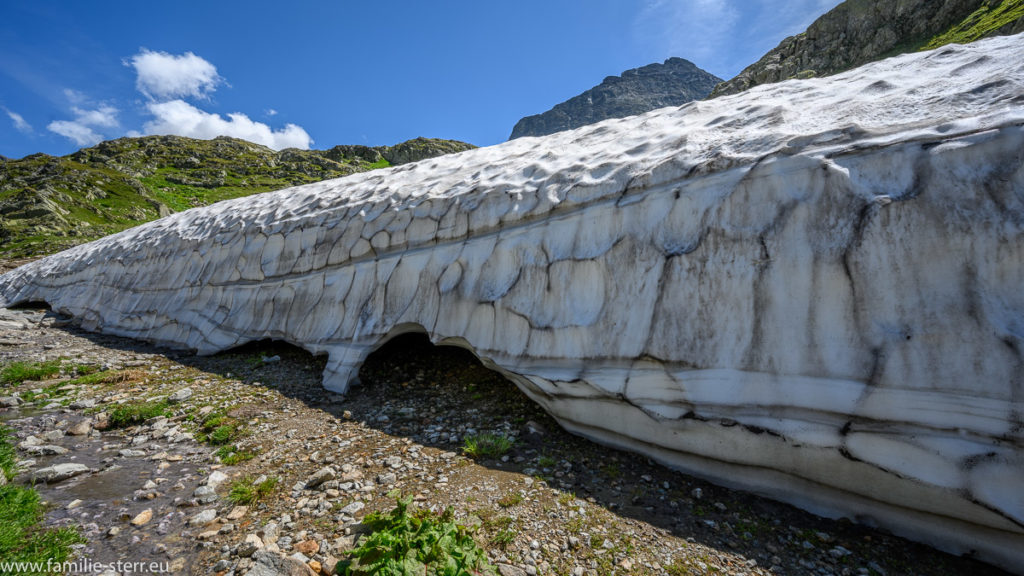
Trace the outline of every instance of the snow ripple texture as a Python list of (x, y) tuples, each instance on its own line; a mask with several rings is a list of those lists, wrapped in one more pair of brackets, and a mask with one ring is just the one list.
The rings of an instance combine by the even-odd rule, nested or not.
[(955, 552), (976, 551), (981, 558), (1019, 572), (1024, 564), (1024, 35), (898, 57), (831, 77), (757, 87), (747, 92), (568, 131), (189, 210), (29, 264), (0, 277), (0, 305), (44, 301), (91, 329), (211, 354), (259, 339), (279, 339), (329, 357), (323, 385), (344, 393), (367, 354), (397, 333), (422, 330), (438, 343), (462, 345), (505, 374), (570, 430), (719, 482), (773, 496), (822, 514), (850, 516)]

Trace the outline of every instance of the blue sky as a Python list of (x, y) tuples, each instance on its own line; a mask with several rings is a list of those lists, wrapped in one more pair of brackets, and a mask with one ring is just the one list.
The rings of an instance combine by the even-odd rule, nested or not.
[(36, 152), (63, 155), (95, 142), (127, 135), (172, 133), (203, 138), (225, 133), (277, 147), (328, 148), (337, 144), (388, 145), (419, 136), (450, 138), (485, 146), (505, 141), (518, 118), (541, 112), (621, 71), (678, 55), (723, 78), (730, 78), (789, 35), (799, 32), (840, 0), (519, 0), (515, 2), (439, 1), (346, 2), (308, 1), (281, 2), (208, 0), (196, 2), (4, 0), (0, 24), (0, 154), (15, 158)]

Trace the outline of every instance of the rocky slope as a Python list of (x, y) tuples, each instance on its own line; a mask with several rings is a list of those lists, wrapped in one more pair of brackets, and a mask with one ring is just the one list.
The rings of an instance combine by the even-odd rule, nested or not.
[(595, 123), (610, 118), (619, 118), (639, 114), (667, 106), (677, 106), (706, 97), (721, 79), (699, 68), (692, 63), (681, 58), (670, 58), (661, 64), (655, 63), (640, 68), (628, 70), (621, 75), (608, 77), (599, 85), (558, 105), (544, 113), (523, 118), (514, 127), (510, 139), (528, 136), (542, 136)]
[(864, 520), (937, 546), (1019, 570), (1024, 564), (1024, 411), (1020, 396), (1024, 311), (1024, 35), (891, 58), (828, 78), (791, 82), (535, 139), (518, 140), (453, 156), (220, 203), (169, 217), (32, 263), (0, 277), (0, 306), (42, 301), (80, 320), (82, 327), (212, 354), (261, 339), (278, 339), (326, 356), (324, 385), (345, 393), (371, 351), (406, 331), (472, 349), (572, 431), (735, 487), (751, 489), (823, 514)]
[(774, 49), (734, 78), (715, 87), (711, 97), (741, 92), (754, 86), (790, 79), (829, 75), (886, 57), (917, 50), (935, 48), (952, 42), (965, 43), (987, 36), (1024, 32), (1024, 0), (911, 0), (896, 2), (869, 0), (847, 0), (817, 20), (803, 33), (785, 39)]
[(209, 141), (173, 136), (114, 139), (60, 158), (38, 153), (19, 160), (0, 158), (0, 256), (29, 256), (50, 253), (131, 227), (167, 214), (226, 199), (334, 178), (377, 168), (407, 163), (473, 148), (470, 144), (447, 140), (419, 138), (391, 146), (370, 147), (357, 145), (339, 146), (326, 150), (285, 149), (280, 152), (242, 140), (222, 136)]

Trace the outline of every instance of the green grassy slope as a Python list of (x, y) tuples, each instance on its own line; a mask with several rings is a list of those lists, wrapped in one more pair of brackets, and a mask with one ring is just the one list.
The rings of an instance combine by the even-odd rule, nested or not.
[(1021, 32), (1024, 28), (1024, 0), (990, 0), (961, 22), (944, 33), (937, 35), (921, 48), (925, 50), (934, 49), (947, 44), (956, 43), (965, 44), (998, 33), (1005, 27), (1012, 28), (1003, 32)]
[(63, 157), (34, 154), (19, 160), (0, 158), (0, 258), (27, 257), (48, 254), (137, 225), (170, 213), (227, 199), (314, 182), (473, 148), (470, 144), (454, 141), (420, 138), (389, 147), (337, 146), (328, 150), (274, 150), (242, 140), (224, 137), (206, 141), (174, 136), (153, 136), (107, 141)]

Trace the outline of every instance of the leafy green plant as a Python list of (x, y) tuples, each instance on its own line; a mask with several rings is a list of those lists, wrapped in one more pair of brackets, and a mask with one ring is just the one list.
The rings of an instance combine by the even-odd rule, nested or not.
[(233, 504), (244, 505), (249, 505), (269, 497), (275, 490), (279, 482), (279, 478), (275, 477), (269, 477), (259, 482), (251, 476), (246, 477), (232, 482), (229, 489), (228, 498)]
[(408, 510), (413, 497), (396, 497), (397, 505), (389, 514), (370, 513), (363, 520), (363, 525), (372, 531), (350, 554), (352, 558), (344, 563), (339, 572), (347, 576), (395, 576), (416, 575), (439, 576), (476, 576), (495, 573), (487, 563), (485, 552), (477, 545), (468, 529), (455, 523), (453, 511), (450, 507), (438, 516), (427, 510)]
[(507, 436), (490, 433), (469, 435), (464, 438), (463, 452), (470, 457), (475, 458), (493, 457), (494, 458), (502, 456), (510, 450), (513, 444), (513, 440)]
[(139, 424), (149, 419), (166, 415), (168, 407), (167, 401), (155, 401), (153, 402), (145, 402), (129, 403), (118, 406), (111, 410), (109, 420), (111, 428), (122, 428)]
[(14, 362), (4, 366), (0, 373), (0, 383), (7, 385), (20, 384), (26, 381), (40, 380), (57, 375), (60, 371), (60, 360), (52, 360), (43, 362)]

